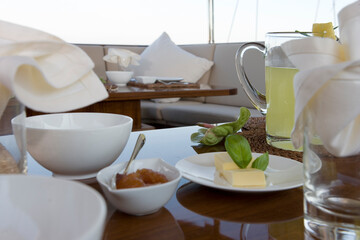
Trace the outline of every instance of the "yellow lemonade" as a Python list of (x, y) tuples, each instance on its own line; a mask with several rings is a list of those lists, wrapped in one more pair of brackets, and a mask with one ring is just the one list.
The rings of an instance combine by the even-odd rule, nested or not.
[(294, 106), (295, 102), (293, 84), (294, 75), (298, 72), (298, 69), (290, 68), (270, 67), (266, 66), (265, 74), (266, 88), (266, 96), (267, 106), (266, 123), (267, 141), (276, 147), (276, 142), (281, 145), (277, 147), (288, 149), (294, 149), (290, 141), (290, 137), (294, 122)]

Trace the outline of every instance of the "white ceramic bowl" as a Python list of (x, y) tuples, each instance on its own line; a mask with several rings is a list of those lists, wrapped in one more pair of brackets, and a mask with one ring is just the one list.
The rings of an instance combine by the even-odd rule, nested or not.
[(123, 150), (127, 142), (132, 129), (133, 119), (127, 116), (117, 114), (97, 113), (62, 113), (60, 114), (51, 114), (34, 116), (26, 118), (27, 138), (27, 148), (29, 153), (38, 163), (58, 176), (74, 179), (83, 179), (95, 177), (97, 172), (103, 168), (113, 163), (119, 156)]
[(143, 187), (138, 188), (118, 189), (112, 189), (110, 183), (114, 174), (120, 170), (125, 168), (125, 162), (115, 165), (107, 167), (100, 171), (97, 175), (97, 179), (106, 197), (111, 203), (114, 206), (119, 210), (128, 214), (141, 216), (153, 213), (157, 211), (168, 202), (175, 192), (181, 177), (180, 172), (173, 166), (158, 158), (148, 159), (134, 160), (130, 167), (129, 172), (133, 172), (138, 169), (147, 168), (161, 173), (165, 175), (169, 181), (166, 183)]
[(130, 80), (133, 75), (133, 72), (131, 71), (106, 71), (106, 74), (109, 80), (113, 83), (119, 86), (125, 86)]
[(36, 176), (28, 176), (27, 175), (0, 175), (0, 197), (1, 201), (0, 208), (0, 233), (1, 239), (57, 239), (61, 240), (65, 239), (98, 240), (102, 239), (107, 210), (106, 203), (100, 193), (82, 183), (48, 177)]

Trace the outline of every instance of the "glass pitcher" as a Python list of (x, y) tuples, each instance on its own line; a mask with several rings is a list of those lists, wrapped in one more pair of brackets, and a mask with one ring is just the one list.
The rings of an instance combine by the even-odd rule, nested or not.
[[(291, 142), (291, 133), (294, 123), (294, 109), (295, 101), (293, 85), (293, 80), (294, 76), (298, 71), (290, 61), (282, 50), (280, 45), (287, 41), (304, 37), (301, 33), (293, 32), (272, 32), (266, 34), (265, 45), (257, 42), (250, 42), (243, 45), (239, 48), (236, 54), (236, 69), (238, 77), (245, 91), (253, 105), (264, 115), (266, 115), (266, 138), (269, 145), (286, 150), (295, 150)], [(245, 52), (251, 49), (255, 49), (263, 53), (265, 58), (265, 77), (266, 95), (262, 94), (253, 86), (248, 78), (244, 68)]]

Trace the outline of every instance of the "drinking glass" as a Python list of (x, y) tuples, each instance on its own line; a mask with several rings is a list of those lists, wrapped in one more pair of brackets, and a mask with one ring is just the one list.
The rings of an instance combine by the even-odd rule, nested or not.
[[(327, 150), (318, 136), (314, 121), (314, 113), (308, 108), (305, 113), (304, 147), (303, 156), (304, 172), (305, 176), (304, 189), (304, 223), (306, 231), (305, 236), (309, 239), (360, 239), (360, 155), (349, 156), (345, 157), (336, 157)], [(334, 107), (334, 114), (339, 114)], [(342, 82), (346, 85), (346, 80)], [(343, 80), (337, 80), (338, 82)]]
[(3, 174), (7, 173), (11, 174), (16, 173), (27, 173), (26, 145), (25, 128), (25, 117), (26, 119), (25, 109), (24, 105), (19, 102), (14, 96), (8, 102), (3, 111), (3, 113), (0, 108), (0, 174)]
[[(305, 37), (303, 34), (295, 32), (272, 32), (266, 34), (265, 45), (260, 43), (254, 42), (246, 43), (239, 48), (236, 54), (236, 68), (238, 77), (245, 91), (253, 105), (264, 115), (266, 115), (266, 138), (269, 145), (286, 150), (295, 150), (291, 142), (291, 133), (294, 123), (294, 109), (295, 101), (293, 85), (293, 80), (294, 76), (298, 71), (290, 61), (282, 50), (280, 45), (288, 41)], [(251, 49), (255, 49), (263, 53), (265, 58), (265, 77), (266, 95), (264, 95), (253, 86), (248, 78), (244, 68), (245, 52)]]

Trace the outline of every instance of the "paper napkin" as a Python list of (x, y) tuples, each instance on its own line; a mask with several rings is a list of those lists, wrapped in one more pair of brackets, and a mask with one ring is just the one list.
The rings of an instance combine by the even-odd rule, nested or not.
[(74, 110), (91, 104), (107, 98), (108, 94), (104, 86), (93, 71), (94, 64), (85, 52), (76, 46), (65, 42), (58, 38), (49, 34), (37, 30), (3, 21), (0, 21), (0, 117), (10, 97), (16, 96), (18, 100), (28, 107), (34, 110), (44, 112), (58, 112)]
[(126, 68), (130, 65), (139, 65), (139, 62), (137, 62), (141, 59), (140, 55), (137, 54), (131, 51), (125, 49), (109, 48), (108, 50), (108, 54), (103, 58), (105, 62), (106, 61), (111, 63), (115, 63), (122, 68)]
[(306, 116), (313, 116), (314, 126), (326, 149), (335, 156), (348, 156), (360, 153), (360, 44), (360, 2), (358, 1), (347, 6), (339, 12), (338, 16), (339, 20), (340, 39), (341, 43), (329, 38), (312, 37), (289, 41), (282, 45), (283, 50), (296, 67), (300, 70), (295, 76), (294, 80), (295, 108), (295, 124), (292, 133), (292, 139), (293, 143), (296, 148), (300, 147), (303, 143), (303, 134)]
[(207, 180), (212, 181), (214, 180), (215, 168), (213, 165), (209, 166), (207, 166), (199, 164), (191, 163), (193, 162), (189, 161), (183, 160), (185, 161), (179, 161), (176, 166), (181, 172), (188, 174), (195, 177), (202, 178)]

